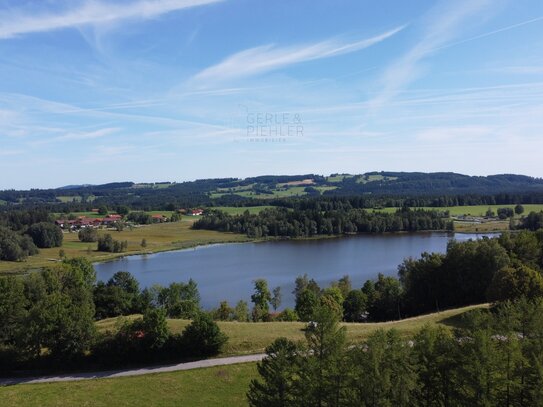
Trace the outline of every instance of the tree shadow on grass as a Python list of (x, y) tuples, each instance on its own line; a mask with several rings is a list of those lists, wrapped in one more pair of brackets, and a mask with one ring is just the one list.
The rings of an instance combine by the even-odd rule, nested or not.
[(472, 320), (474, 315), (480, 313), (486, 313), (490, 312), (490, 309), (485, 309), (477, 308), (479, 309), (474, 309), (466, 311), (465, 312), (448, 317), (440, 321), (440, 323), (449, 327), (457, 329), (464, 329), (468, 328)]

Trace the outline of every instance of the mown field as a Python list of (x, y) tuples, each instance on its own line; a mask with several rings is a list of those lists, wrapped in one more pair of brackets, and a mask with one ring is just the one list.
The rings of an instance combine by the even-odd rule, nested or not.
[[(219, 406), (223, 407), (247, 405), (245, 395), (251, 379), (256, 377), (256, 363), (234, 365), (168, 373), (153, 374), (142, 376), (91, 380), (75, 382), (18, 385), (0, 388), (1, 407), (22, 406), (36, 407), (107, 406), (159, 406), (208, 407)], [(262, 351), (264, 347), (281, 335), (294, 340), (303, 340), (303, 323), (278, 322), (274, 323), (250, 323), (220, 322), (220, 327), (230, 338), (225, 354), (253, 353)], [(410, 336), (426, 324), (436, 324), (452, 327), (462, 325), (462, 314), (485, 305), (461, 308), (399, 321), (383, 323), (353, 324), (346, 324), (349, 341), (355, 342), (365, 339), (372, 332), (380, 328), (386, 329), (395, 328), (406, 336)], [(98, 322), (98, 326), (101, 331), (114, 330), (117, 324), (116, 318)], [(168, 320), (170, 327), (175, 332), (181, 331), (188, 321)]]
[[(99, 234), (110, 233), (116, 240), (128, 242), (128, 248), (126, 252), (118, 254), (96, 252), (96, 243), (86, 243), (80, 242), (76, 233), (65, 232), (62, 248), (41, 249), (38, 255), (32, 256), (23, 262), (16, 262), (0, 261), (0, 273), (19, 272), (30, 269), (34, 269), (53, 264), (59, 260), (59, 250), (63, 249), (67, 257), (73, 257), (82, 256), (88, 258), (92, 261), (103, 261), (122, 256), (150, 252), (156, 252), (179, 249), (208, 244), (232, 242), (242, 242), (250, 240), (244, 235), (204, 230), (194, 230), (190, 228), (195, 219), (191, 217), (183, 217), (183, 221), (177, 222), (147, 225), (136, 227), (131, 230), (127, 228), (120, 232), (109, 230), (99, 230)], [(146, 239), (147, 246), (144, 250), (141, 246), (142, 239)]]
[(21, 385), (0, 388), (0, 406), (5, 407), (131, 407), (137, 406), (154, 407), (172, 406), (193, 407), (210, 407), (214, 406), (235, 407), (247, 405), (245, 395), (251, 379), (256, 377), (256, 363), (250, 363), (177, 372), (154, 374), (142, 376), (72, 382)]
[[(509, 230), (510, 223), (509, 220), (492, 220), (479, 223), (455, 220), (454, 224), (456, 232), (467, 233), (480, 233), (499, 232)], [(495, 214), (498, 208), (509, 208), (514, 209), (515, 205), (475, 205), (473, 206), (436, 207), (422, 207), (418, 209), (448, 211), (453, 217), (466, 215), (464, 216), (484, 217), (489, 207)], [(524, 213), (520, 215), (515, 214), (514, 221), (518, 222), (522, 216), (524, 216), (533, 211), (536, 212), (543, 211), (543, 204), (527, 204), (522, 206), (524, 207)], [(380, 212), (393, 213), (399, 209), (391, 206), (390, 207), (372, 210)]]
[(234, 190), (231, 192), (215, 192), (210, 194), (210, 198), (219, 198), (223, 196), (223, 195), (232, 194), (248, 198), (271, 199), (278, 198), (282, 198), (307, 195), (307, 194), (304, 190), (307, 186), (290, 186), (286, 187), (278, 187), (274, 189), (270, 190), (270, 193), (262, 193), (256, 192), (251, 189), (246, 189)]
[(223, 211), (231, 215), (237, 215), (242, 214), (246, 211), (249, 211), (250, 214), (257, 214), (263, 210), (273, 208), (273, 206), (263, 206), (241, 207), (226, 207), (222, 206), (224, 207), (214, 207), (210, 209), (215, 209)]
[[(226, 322), (218, 321), (221, 330), (228, 335), (229, 340), (223, 351), (223, 356), (257, 353), (261, 352), (278, 337), (285, 337), (295, 341), (303, 339), (305, 323), (301, 322), (245, 323), (237, 322)], [(404, 336), (411, 336), (426, 324), (439, 324), (450, 327), (459, 326), (461, 322), (460, 315), (475, 308), (486, 307), (485, 305), (465, 307), (402, 320), (382, 323), (345, 323), (349, 340), (356, 342), (366, 339), (369, 334), (380, 328), (387, 329), (394, 328), (400, 331)], [(98, 330), (102, 332), (108, 331), (113, 332), (120, 326), (121, 318), (113, 318), (102, 320), (97, 323)], [(190, 321), (174, 319), (169, 319), (168, 324), (172, 332), (180, 333)], [(135, 318), (135, 315), (128, 318)]]
[[(449, 211), (451, 216), (460, 216), (464, 215), (471, 216), (484, 216), (489, 208), (490, 208), (495, 214), (498, 208), (509, 208), (514, 209), (515, 205), (476, 205), (472, 206), (463, 206), (441, 207), (421, 207), (420, 209), (430, 210)], [(532, 211), (536, 212), (543, 211), (543, 204), (528, 204), (524, 205), (524, 213), (521, 215), (515, 215), (516, 218), (526, 215)], [(388, 208), (374, 209), (375, 211), (379, 211), (393, 213), (399, 208), (389, 207)]]

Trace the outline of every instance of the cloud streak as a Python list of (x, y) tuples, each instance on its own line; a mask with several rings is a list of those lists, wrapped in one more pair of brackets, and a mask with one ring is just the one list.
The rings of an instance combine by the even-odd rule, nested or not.
[(464, 0), (453, 2), (454, 6), (446, 9), (434, 9), (428, 17), (425, 23), (428, 28), (421, 39), (406, 53), (398, 60), (386, 69), (381, 79), (384, 87), (380, 94), (372, 100), (371, 104), (374, 108), (378, 108), (397, 95), (401, 89), (409, 84), (417, 78), (420, 72), (419, 67), (419, 63), (434, 52), (444, 46), (444, 44), (457, 36), (463, 27), (463, 25), (467, 19), (477, 14), (492, 3), (488, 0)]
[(197, 81), (221, 81), (238, 78), (252, 76), (303, 62), (337, 56), (361, 50), (381, 42), (401, 31), (406, 26), (401, 26), (373, 37), (353, 42), (343, 43), (336, 40), (328, 40), (316, 43), (279, 48), (272, 44), (252, 48), (233, 54), (218, 64), (205, 69), (193, 78)]
[(180, 10), (220, 2), (224, 0), (139, 0), (128, 4), (124, 3), (118, 4), (111, 2), (96, 2), (86, 1), (77, 8), (73, 8), (62, 12), (53, 14), (25, 15), (20, 11), (0, 13), (0, 39), (6, 39), (21, 35), (89, 25), (109, 24), (126, 20), (142, 20), (154, 18), (167, 13)]

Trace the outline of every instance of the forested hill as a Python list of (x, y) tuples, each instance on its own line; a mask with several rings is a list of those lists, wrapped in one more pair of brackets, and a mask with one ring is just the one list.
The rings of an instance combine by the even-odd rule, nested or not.
[(505, 174), (486, 176), (471, 176), (454, 173), (385, 172), (375, 173), (358, 176), (348, 177), (343, 180), (341, 188), (336, 191), (343, 194), (372, 193), (395, 195), (402, 195), (409, 194), (413, 195), (426, 194), (463, 194), (467, 193), (488, 194), (506, 193), (528, 191), (541, 191), (543, 187), (543, 179), (521, 175)]
[(429, 197), (455, 197), (471, 195), (485, 196), (514, 195), (516, 201), (526, 203), (543, 201), (543, 179), (520, 175), (506, 174), (486, 176), (470, 176), (454, 173), (386, 172), (369, 172), (364, 174), (334, 174), (326, 176), (312, 174), (294, 175), (273, 175), (253, 177), (242, 179), (233, 178), (205, 179), (179, 183), (173, 182), (140, 183), (128, 182), (118, 182), (99, 185), (71, 185), (54, 189), (34, 189), (26, 191), (8, 190), (0, 191), (0, 207), (15, 206), (29, 204), (67, 204), (84, 207), (102, 204), (109, 205), (129, 205), (133, 207), (163, 207), (168, 204), (177, 207), (189, 207), (199, 205), (217, 205), (240, 204), (248, 202), (262, 205), (264, 201), (281, 200), (296, 197), (327, 196), (332, 198), (336, 196), (362, 196), (366, 198), (389, 197), (406, 198)]

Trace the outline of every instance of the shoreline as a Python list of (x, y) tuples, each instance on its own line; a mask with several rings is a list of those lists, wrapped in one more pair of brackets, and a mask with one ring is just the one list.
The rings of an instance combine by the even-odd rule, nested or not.
[[(384, 236), (392, 235), (423, 234), (439, 233), (468, 235), (469, 234), (480, 235), (490, 235), (503, 233), (506, 230), (494, 231), (475, 231), (426, 230), (413, 232), (405, 231), (374, 233), (357, 233), (337, 235), (319, 235), (308, 237), (299, 237), (295, 238), (287, 237), (278, 237), (250, 238), (244, 235), (243, 240), (230, 239), (219, 242), (210, 241), (208, 242), (201, 242), (183, 243), (179, 247), (175, 247), (175, 242), (173, 242), (171, 247), (155, 249), (156, 250), (140, 250), (127, 253), (105, 253), (102, 258), (94, 259), (90, 259), (93, 264), (98, 264), (116, 261), (125, 258), (135, 256), (153, 255), (163, 253), (181, 251), (192, 249), (212, 247), (220, 245), (254, 243), (277, 242), (291, 241), (292, 242), (305, 242), (334, 239), (349, 238), (359, 236), (377, 235)], [(48, 263), (42, 266), (32, 265), (14, 264), (14, 268), (9, 271), (0, 271), (0, 276), (7, 275), (21, 275), (40, 270), (50, 264), (55, 264), (62, 260), (50, 258)]]
[(407, 231), (372, 233), (359, 233), (336, 235), (323, 235), (308, 237), (291, 238), (287, 237), (272, 237), (253, 239), (249, 238), (245, 241), (229, 241), (213, 243), (200, 243), (181, 248), (175, 248), (152, 251), (144, 252), (137, 252), (126, 254), (120, 254), (111, 258), (91, 262), (97, 264), (112, 262), (125, 258), (136, 256), (152, 255), (171, 252), (179, 252), (194, 249), (200, 249), (226, 245), (244, 244), (251, 243), (258, 244), (272, 242), (304, 242), (351, 238), (361, 236), (384, 236), (415, 234), (419, 235), (424, 234), (443, 233), (449, 235), (459, 234), (462, 235), (498, 235), (505, 231), (477, 232), (434, 230), (425, 230), (423, 231), (415, 231), (411, 232)]

